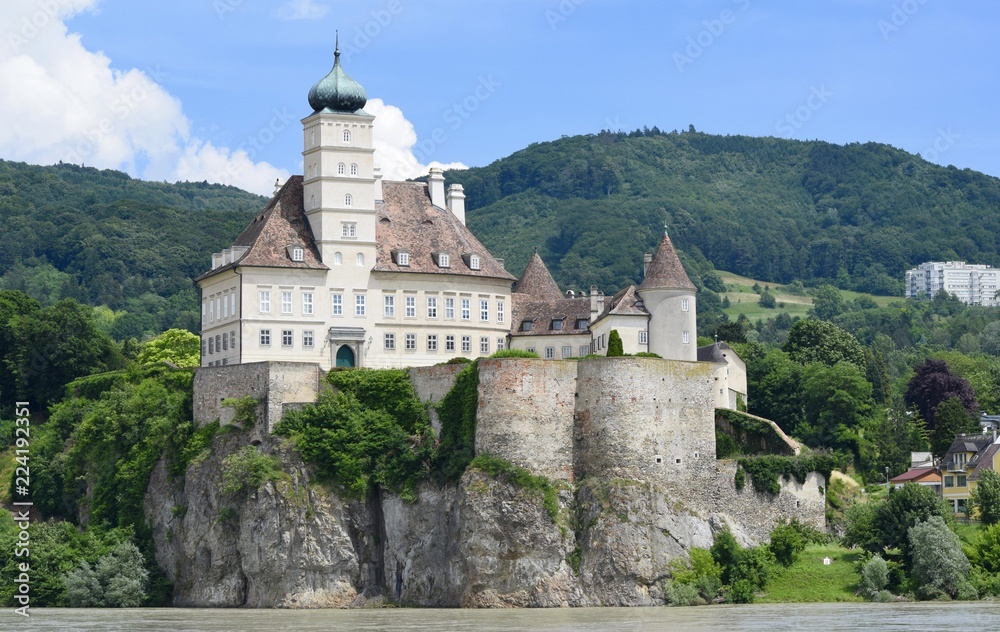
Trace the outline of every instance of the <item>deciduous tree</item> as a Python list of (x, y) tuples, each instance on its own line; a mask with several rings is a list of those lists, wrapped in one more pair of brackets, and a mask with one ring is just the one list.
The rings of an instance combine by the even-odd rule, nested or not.
[(978, 406), (974, 393), (968, 381), (953, 374), (950, 370), (947, 363), (941, 360), (929, 359), (915, 369), (915, 374), (908, 384), (904, 397), (907, 404), (913, 406), (926, 421), (929, 430), (935, 429), (935, 414), (939, 405), (950, 398), (958, 398), (970, 414), (977, 410)]

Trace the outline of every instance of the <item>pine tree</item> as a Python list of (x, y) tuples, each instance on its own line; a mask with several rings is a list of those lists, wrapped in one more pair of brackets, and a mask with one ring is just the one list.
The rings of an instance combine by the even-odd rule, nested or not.
[(617, 330), (613, 329), (610, 333), (608, 341), (608, 346), (607, 357), (615, 357), (624, 355), (623, 342)]

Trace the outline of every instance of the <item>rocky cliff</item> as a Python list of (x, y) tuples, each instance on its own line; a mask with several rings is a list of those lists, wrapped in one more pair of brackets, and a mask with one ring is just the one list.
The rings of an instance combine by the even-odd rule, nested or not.
[[(415, 503), (380, 493), (366, 502), (346, 501), (314, 478), (298, 456), (277, 438), (255, 432), (237, 431), (217, 435), (211, 451), (192, 461), (183, 477), (170, 478), (165, 461), (157, 466), (148, 489), (145, 511), (154, 536), (158, 560), (175, 584), (176, 606), (339, 607), (370, 605), (388, 600), (410, 605), (448, 607), (522, 607), (654, 605), (664, 603), (660, 587), (671, 560), (693, 546), (710, 547), (713, 533), (728, 526), (743, 544), (758, 544), (789, 506), (798, 507), (805, 499), (822, 504), (821, 481), (814, 477), (804, 485), (789, 484), (778, 497), (755, 493), (750, 485), (738, 492), (732, 482), (735, 465), (719, 461), (716, 476), (687, 500), (659, 484), (629, 479), (558, 481), (558, 511), (546, 509), (541, 493), (470, 468), (456, 484), (424, 484)], [(258, 486), (235, 495), (222, 492), (223, 459), (251, 443), (280, 460), (283, 469)], [(727, 505), (759, 508), (754, 515), (731, 515), (723, 510)]]

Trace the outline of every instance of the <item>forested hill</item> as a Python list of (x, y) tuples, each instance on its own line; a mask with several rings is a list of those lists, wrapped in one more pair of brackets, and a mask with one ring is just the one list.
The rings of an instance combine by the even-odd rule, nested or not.
[(655, 129), (626, 134), (606, 132), (536, 144), (485, 167), (447, 173), (448, 180), (465, 185), (470, 227), (495, 255), (506, 258), (508, 268), (517, 275), (536, 246), (562, 288), (584, 289), (595, 283), (607, 291), (641, 280), (641, 254), (655, 247), (665, 226), (689, 263), (700, 269), (706, 259), (719, 269), (776, 282), (833, 283), (841, 287), (877, 294), (902, 294), (902, 275), (907, 268), (927, 260), (958, 260), (1000, 265), (1000, 180), (977, 172), (932, 164), (917, 156), (880, 143), (836, 145), (827, 142), (712, 135), (696, 132), (662, 133)]
[(0, 160), (0, 289), (20, 289), (48, 305), (64, 297), (129, 313), (127, 317), (115, 316), (117, 338), (138, 337), (170, 327), (197, 327), (200, 314), (192, 279), (209, 267), (211, 253), (228, 246), (248, 222), (249, 215), (259, 211), (267, 200), (233, 187), (196, 183), (169, 184), (136, 180), (123, 173), (64, 164), (44, 167)]

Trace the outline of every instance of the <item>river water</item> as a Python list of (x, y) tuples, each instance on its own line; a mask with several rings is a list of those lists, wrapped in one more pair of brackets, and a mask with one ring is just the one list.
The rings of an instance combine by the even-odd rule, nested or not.
[(795, 630), (853, 631), (864, 630), (973, 630), (979, 632), (1000, 631), (1000, 602), (886, 604), (864, 603), (840, 604), (774, 604), (671, 608), (606, 608), (494, 610), (418, 609), (340, 610), (152, 609), (113, 610), (107, 609), (35, 609), (28, 621), (8, 611), (0, 614), (0, 629), (77, 631), (114, 630), (169, 632), (182, 631), (230, 631), (265, 632), (271, 630), (377, 632), (415, 631), (422, 632), (614, 632), (692, 630), (756, 631)]

